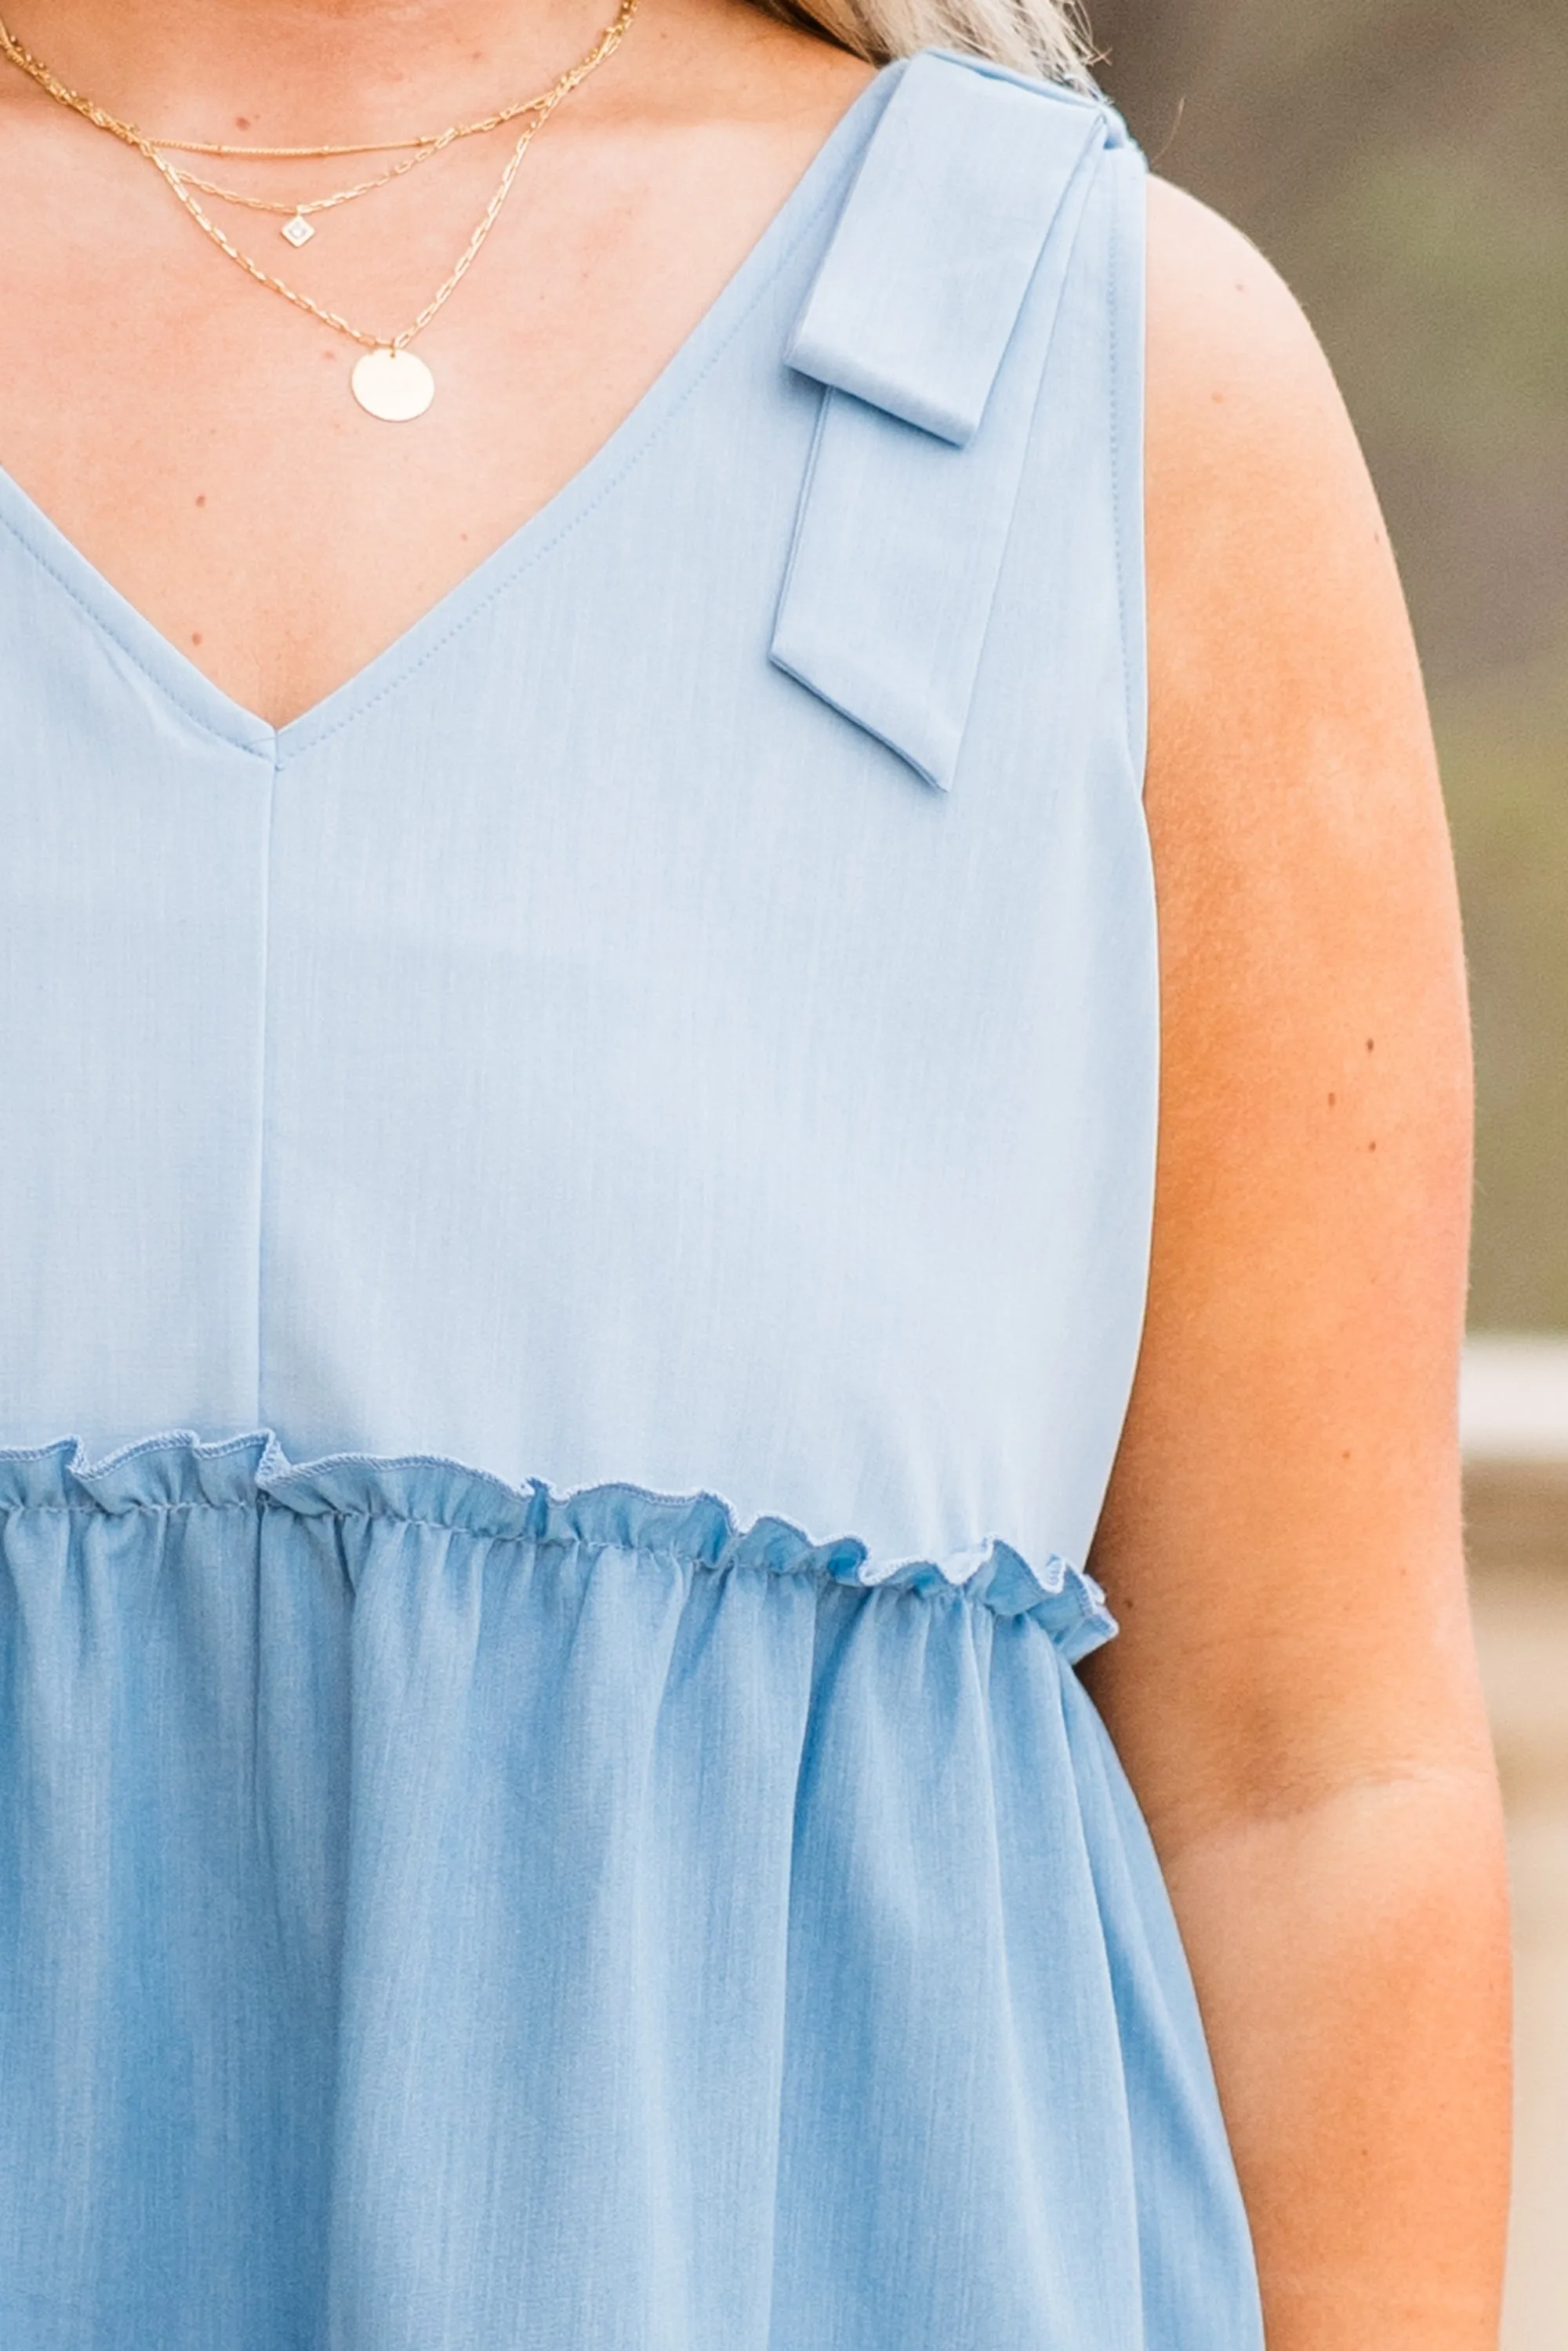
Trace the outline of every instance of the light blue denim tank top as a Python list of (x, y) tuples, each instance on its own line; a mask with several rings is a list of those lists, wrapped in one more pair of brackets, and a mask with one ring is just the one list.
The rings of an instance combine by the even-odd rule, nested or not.
[(1145, 1832), (1072, 1662), (1114, 1628), (1084, 1564), (1124, 1412), (1144, 1308), (1156, 1108), (1155, 948), (1142, 777), (1142, 163), (1105, 105), (933, 52), (878, 76), (656, 386), (570, 485), (391, 649), (302, 718), (274, 731), (214, 687), (0, 480), (0, 2351), (1250, 2351), (1260, 2338), (1248, 2240), (1185, 1965)]

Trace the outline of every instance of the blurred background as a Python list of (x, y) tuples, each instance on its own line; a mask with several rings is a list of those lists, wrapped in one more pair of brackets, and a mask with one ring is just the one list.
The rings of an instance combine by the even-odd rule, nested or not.
[(1517, 2189), (1504, 2351), (1568, 2351), (1568, 0), (1088, 0), (1100, 77), (1157, 169), (1236, 221), (1281, 270), (1305, 306), (1340, 379), (1381, 496), (1406, 583), (1432, 700), (1464, 900), (1477, 1034), (1479, 1099), (1477, 1226), (1464, 1415), (1472, 1589), (1511, 1822), (1520, 2021)]

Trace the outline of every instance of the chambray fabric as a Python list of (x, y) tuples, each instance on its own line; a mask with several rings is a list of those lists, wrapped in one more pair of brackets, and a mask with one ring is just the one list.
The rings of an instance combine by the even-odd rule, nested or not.
[(877, 77), (657, 385), (573, 483), (390, 650), (303, 718), (275, 731), (212, 686), (0, 477), (0, 2347), (50, 2351), (1256, 2351), (1261, 2338), (1248, 2237), (1186, 1966), (1147, 1834), (1074, 1664), (1114, 1628), (1084, 1564), (1123, 1419), (1144, 1309), (1156, 1098), (1154, 913), (1142, 805), (1141, 162), (1105, 106), (935, 52)]

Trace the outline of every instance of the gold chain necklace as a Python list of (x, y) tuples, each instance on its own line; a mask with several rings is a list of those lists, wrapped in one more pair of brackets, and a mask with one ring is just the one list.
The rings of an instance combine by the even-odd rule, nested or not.
[(185, 187), (234, 206), (282, 218), (279, 234), (297, 249), (311, 240), (316, 233), (314, 219), (382, 189), (438, 155), (463, 131), (455, 129), (442, 139), (421, 144), (411, 153), (368, 178), (319, 197), (297, 202), (267, 198), (216, 183), (182, 167), (177, 167), (179, 179)]
[(452, 124), (440, 131), (387, 142), (314, 147), (278, 147), (187, 141), (144, 132), (66, 84), (18, 39), (0, 18), (0, 53), (60, 104), (135, 150), (246, 160), (319, 160), (394, 152), (402, 158), (364, 181), (319, 198), (295, 203), (267, 199), (219, 185), (179, 166), (184, 185), (236, 206), (283, 217), (280, 233), (297, 250), (314, 237), (313, 218), (374, 192), (402, 177), (460, 141), (489, 133), (538, 109), (552, 95), (548, 91), (513, 102), (475, 120)]
[[(518, 103), (471, 126), (459, 126), (409, 144), (432, 152), (527, 113), (530, 117), (512, 151), (495, 193), (452, 270), (413, 320), (391, 337), (371, 333), (269, 273), (232, 242), (191, 191), (195, 182), (160, 152), (161, 143), (177, 152), (310, 157), (388, 152), (386, 145), (291, 150), (245, 150), (175, 141), (159, 142), (72, 91), (20, 46), (0, 21), (0, 51), (57, 100), (137, 151), (156, 169), (180, 204), (210, 241), (249, 277), (361, 347), (361, 354), (351, 371), (350, 387), (361, 409), (383, 422), (408, 422), (426, 413), (435, 394), (431, 369), (409, 346), (437, 315), (466, 276), (495, 225), (533, 140), (558, 105), (621, 46), (639, 0), (622, 0), (617, 15), (589, 51), (541, 96)], [(350, 193), (361, 193), (396, 175), (391, 172)]]
[(323, 160), (432, 147), (498, 129), (540, 104), (549, 91), (514, 102), (472, 121), (452, 125), (441, 131), (375, 141), (305, 146), (278, 146), (201, 141), (143, 132), (64, 83), (0, 22), (0, 53), (59, 102), (128, 144), (140, 147), (145, 142), (173, 152), (230, 159), (271, 160)]

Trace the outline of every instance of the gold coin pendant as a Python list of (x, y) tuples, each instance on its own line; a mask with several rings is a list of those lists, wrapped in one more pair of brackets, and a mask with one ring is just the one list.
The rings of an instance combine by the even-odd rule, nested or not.
[(434, 379), (427, 364), (409, 349), (376, 348), (364, 351), (351, 371), (351, 388), (357, 402), (371, 415), (384, 422), (407, 422), (418, 418), (429, 409), (435, 393)]

